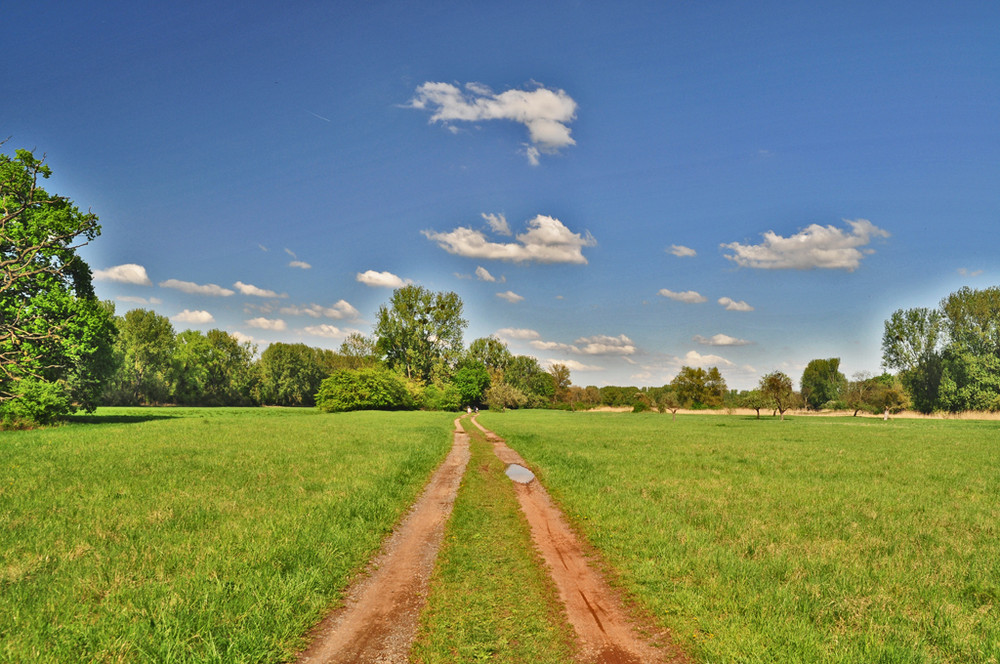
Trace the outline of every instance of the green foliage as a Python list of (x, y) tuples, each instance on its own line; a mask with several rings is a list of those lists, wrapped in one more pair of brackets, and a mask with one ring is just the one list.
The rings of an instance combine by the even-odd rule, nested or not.
[(671, 382), (670, 386), (676, 394), (678, 399), (683, 406), (697, 409), (721, 407), (727, 390), (726, 384), (717, 367), (713, 367), (708, 370), (683, 366)]
[(464, 365), (456, 371), (452, 382), (460, 397), (460, 403), (469, 406), (477, 406), (484, 403), (485, 393), (491, 382), (490, 375), (485, 365), (473, 362)]
[(506, 344), (495, 336), (474, 339), (470, 344), (466, 356), (474, 362), (481, 363), (489, 372), (505, 372), (513, 358)]
[(758, 389), (750, 390), (743, 393), (738, 400), (738, 405), (744, 408), (753, 409), (756, 413), (757, 419), (760, 419), (760, 411), (763, 409), (771, 409), (775, 407), (773, 399), (763, 392), (759, 387)]
[(323, 381), (316, 396), (316, 406), (325, 412), (342, 412), (360, 410), (394, 410), (415, 408), (415, 404), (404, 381), (398, 374), (383, 368), (369, 368), (354, 370), (337, 370)]
[(782, 420), (784, 419), (784, 413), (796, 403), (796, 397), (791, 378), (778, 370), (761, 377), (758, 389), (773, 405), (778, 411)]
[(553, 363), (548, 372), (552, 378), (552, 383), (554, 391), (554, 400), (561, 402), (566, 402), (570, 401), (570, 395), (569, 390), (571, 385), (570, 370), (566, 365), (558, 363)]
[(442, 384), (433, 383), (424, 388), (422, 402), (424, 408), (428, 410), (434, 410), (455, 412), (460, 410), (464, 400), (459, 390), (454, 384), (450, 383)]
[(118, 335), (114, 350), (118, 371), (108, 385), (105, 394), (105, 402), (120, 405), (130, 405), (164, 403), (169, 400), (173, 358), (176, 346), (176, 340), (173, 326), (167, 318), (150, 310), (134, 309), (116, 320)]
[(449, 372), (455, 366), (463, 351), (462, 334), (467, 322), (462, 316), (463, 302), (454, 292), (434, 293), (420, 286), (410, 285), (394, 291), (388, 307), (384, 305), (379, 308), (374, 329), (377, 350), (390, 368), (397, 369), (407, 377), (428, 382)]
[(68, 199), (49, 194), (39, 186), (39, 180), (50, 178), (51, 170), (28, 151), (18, 149), (13, 157), (0, 153), (0, 402), (15, 398), (15, 383), (27, 378), (47, 383), (65, 382), (72, 397), (86, 409), (94, 409), (101, 384), (110, 370), (111, 343), (115, 335), (107, 311), (94, 296), (89, 266), (78, 256), (77, 250), (101, 234), (97, 216), (89, 212), (83, 213)]
[(537, 359), (530, 356), (518, 355), (513, 357), (504, 373), (504, 383), (518, 391), (527, 399), (531, 406), (541, 406), (552, 400), (555, 395), (555, 386), (552, 375), (542, 369)]
[(324, 351), (301, 344), (272, 343), (261, 355), (258, 362), (259, 372), (258, 397), (260, 402), (264, 404), (286, 406), (315, 406), (315, 396), (324, 378), (330, 374), (323, 363)]
[(24, 378), (14, 382), (11, 388), (12, 398), (0, 403), (0, 428), (9, 429), (28, 428), (38, 425), (46, 425), (69, 414), (74, 410), (70, 402), (70, 391), (64, 383), (50, 383), (31, 378)]
[(512, 409), (522, 408), (529, 405), (529, 398), (522, 391), (511, 385), (506, 383), (499, 383), (488, 387), (485, 395), (487, 404), (490, 410), (501, 411)]
[(814, 359), (808, 363), (803, 373), (800, 383), (801, 392), (806, 405), (815, 410), (819, 410), (828, 402), (838, 400), (846, 389), (847, 385), (846, 377), (839, 370), (840, 358), (831, 358), (827, 359)]
[(249, 343), (242, 343), (222, 330), (214, 329), (205, 334), (191, 330), (182, 331), (176, 338), (176, 346), (172, 360), (172, 400), (178, 404), (213, 406), (244, 406), (253, 404), (252, 395), (256, 374), (253, 358), (254, 346)]

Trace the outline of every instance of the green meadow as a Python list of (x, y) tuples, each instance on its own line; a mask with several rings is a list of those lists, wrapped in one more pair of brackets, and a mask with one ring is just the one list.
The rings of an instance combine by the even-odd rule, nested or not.
[(521, 453), (578, 528), (601, 553), (620, 586), (698, 662), (955, 662), (997, 662), (1000, 657), (1000, 422), (929, 421), (799, 417), (782, 421), (717, 415), (671, 417), (654, 414), (514, 411), (482, 414), (480, 421)]
[(96, 414), (56, 428), (0, 434), (0, 662), (274, 662), (287, 660), (302, 643), (303, 634), (334, 604), (341, 590), (379, 547), (381, 540), (415, 498), (450, 447), (452, 413), (362, 413), (324, 415), (312, 410), (272, 409), (99, 409)]

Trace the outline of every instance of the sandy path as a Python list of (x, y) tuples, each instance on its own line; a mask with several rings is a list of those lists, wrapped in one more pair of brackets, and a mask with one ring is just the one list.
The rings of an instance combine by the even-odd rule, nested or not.
[(369, 572), (347, 590), (345, 605), (322, 621), (311, 633), (312, 644), (297, 660), (299, 664), (326, 664), (342, 662), (404, 664), (417, 629), (419, 615), (426, 599), (429, 580), (444, 532), (469, 456), (469, 440), (456, 419), (453, 448), (407, 516), (387, 541), (382, 550), (369, 566)]
[[(514, 483), (521, 507), (530, 525), (533, 540), (543, 556), (580, 643), (584, 661), (602, 664), (639, 664), (689, 661), (674, 646), (654, 647), (649, 639), (643, 638), (630, 619), (619, 595), (609, 586), (600, 573), (588, 564), (584, 549), (558, 508), (537, 480), (526, 484)], [(493, 444), (496, 455), (506, 464), (527, 465), (518, 453), (507, 446), (503, 440), (472, 420)]]

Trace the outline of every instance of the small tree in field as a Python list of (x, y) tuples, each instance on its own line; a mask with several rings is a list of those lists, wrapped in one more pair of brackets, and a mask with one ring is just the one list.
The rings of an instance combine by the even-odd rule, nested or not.
[(795, 393), (793, 387), (792, 380), (785, 374), (779, 371), (775, 371), (762, 377), (758, 389), (764, 396), (771, 400), (774, 408), (779, 412), (781, 421), (784, 417), (784, 412), (790, 408), (795, 402)]
[(756, 418), (760, 420), (760, 410), (765, 409), (774, 408), (774, 404), (773, 400), (763, 393), (761, 389), (756, 389), (748, 391), (741, 395), (738, 403), (741, 407), (751, 409), (756, 411)]
[(681, 403), (676, 393), (672, 390), (666, 390), (661, 394), (657, 400), (657, 407), (659, 412), (662, 413), (668, 410), (672, 413), (672, 421), (676, 421), (676, 413), (681, 407)]

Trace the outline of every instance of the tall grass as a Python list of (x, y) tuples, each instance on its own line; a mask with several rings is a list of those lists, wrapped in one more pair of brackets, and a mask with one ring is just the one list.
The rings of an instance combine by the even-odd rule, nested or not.
[(270, 662), (287, 660), (301, 643), (301, 636), (333, 603), (353, 572), (363, 565), (422, 487), (449, 447), (451, 415), (440, 413), (359, 413), (325, 416), (312, 411), (271, 409), (101, 409), (97, 415), (55, 429), (0, 434), (0, 660), (15, 662)]
[(1000, 427), (996, 422), (901, 421), (843, 418), (796, 418), (783, 422), (740, 417), (635, 415), (521, 412), (485, 413), (480, 418), (538, 469), (540, 479), (619, 574), (619, 581), (700, 662), (997, 662), (1000, 657)]

